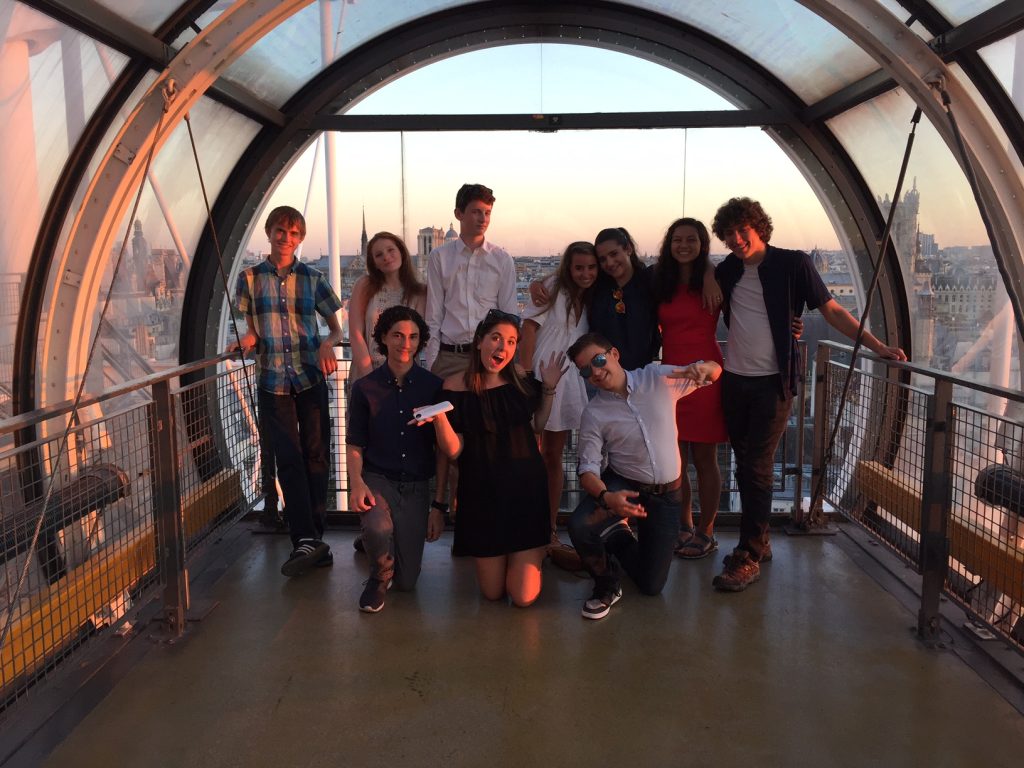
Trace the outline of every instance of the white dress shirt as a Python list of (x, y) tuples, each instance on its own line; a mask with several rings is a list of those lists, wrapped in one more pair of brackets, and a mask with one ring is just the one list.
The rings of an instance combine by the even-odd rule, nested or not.
[(622, 477), (645, 485), (669, 483), (678, 478), (682, 468), (677, 439), (675, 401), (695, 390), (696, 386), (690, 379), (669, 379), (666, 375), (685, 366), (675, 366), (652, 363), (642, 368), (626, 372), (626, 396), (600, 389), (585, 408), (580, 426), (578, 456), (578, 474), (590, 472), (600, 476), (602, 467), (602, 448), (607, 455), (609, 467)]
[(460, 238), (433, 249), (428, 258), (426, 320), (431, 333), (425, 352), (426, 367), (431, 367), (437, 356), (441, 342), (448, 344), (465, 344), (471, 342), (477, 325), (494, 308), (517, 315), (519, 310), (516, 294), (516, 274), (513, 259), (503, 248), (485, 241), (479, 248), (472, 249)]

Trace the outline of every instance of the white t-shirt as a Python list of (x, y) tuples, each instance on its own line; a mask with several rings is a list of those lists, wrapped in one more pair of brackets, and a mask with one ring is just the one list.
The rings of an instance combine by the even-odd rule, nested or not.
[(727, 346), (725, 352), (725, 370), (736, 374), (750, 376), (761, 376), (779, 373), (778, 361), (764, 301), (763, 288), (758, 273), (759, 266), (744, 266), (743, 275), (734, 287), (730, 297), (730, 319)]

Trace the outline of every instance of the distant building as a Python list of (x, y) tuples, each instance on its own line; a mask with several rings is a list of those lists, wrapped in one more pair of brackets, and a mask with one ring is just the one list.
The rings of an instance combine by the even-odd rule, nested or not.
[(368, 238), (366, 226), (365, 208), (364, 206), (362, 213), (362, 226), (360, 254), (365, 262), (368, 256), (367, 250), (368, 246)]
[[(917, 247), (919, 229), (918, 224), (918, 218), (920, 206), (920, 194), (916, 186), (916, 177), (912, 189), (905, 194), (903, 200), (896, 209), (891, 232), (891, 238), (900, 262), (904, 276), (909, 276), (914, 272), (913, 265)], [(887, 220), (893, 204), (886, 193), (885, 198), (876, 198), (883, 215)]]
[(961, 268), (946, 274), (932, 276), (931, 287), (934, 303), (934, 318), (960, 339), (965, 339), (976, 333), (992, 319), (998, 280), (996, 274), (971, 274)]

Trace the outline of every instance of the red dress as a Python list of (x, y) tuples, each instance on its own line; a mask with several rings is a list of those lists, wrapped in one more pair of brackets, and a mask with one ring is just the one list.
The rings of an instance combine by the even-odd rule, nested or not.
[[(663, 339), (663, 363), (683, 365), (699, 360), (713, 360), (723, 365), (723, 356), (716, 338), (716, 331), (720, 310), (711, 315), (703, 308), (701, 295), (690, 292), (686, 286), (680, 286), (672, 300), (658, 305), (658, 317)], [(721, 403), (721, 379), (708, 386), (700, 388), (689, 395), (678, 400), (676, 417), (679, 440), (684, 442), (717, 443), (727, 442), (728, 438)]]

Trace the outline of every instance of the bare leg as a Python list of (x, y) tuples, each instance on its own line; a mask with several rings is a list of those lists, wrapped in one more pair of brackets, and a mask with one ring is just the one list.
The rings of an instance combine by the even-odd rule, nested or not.
[(699, 531), (707, 536), (711, 536), (718, 510), (722, 481), (717, 459), (717, 444), (711, 443), (691, 443), (693, 464), (696, 470), (699, 500), (700, 504), (700, 522)]
[(680, 517), (681, 541), (690, 532), (694, 531), (694, 524), (692, 504), (692, 491), (687, 470), (689, 442), (679, 441), (679, 448), (682, 469), (680, 490), (681, 502)]
[(557, 515), (560, 508), (561, 498), (564, 483), (563, 452), (568, 433), (568, 431), (549, 431), (545, 430), (542, 434), (541, 450), (548, 478), (549, 505), (552, 536), (552, 543), (555, 543), (555, 536)]
[(508, 555), (475, 558), (478, 583), (484, 597), (489, 600), (498, 600), (504, 597), (506, 593), (506, 574), (508, 567)]
[(545, 547), (538, 548), (512, 553), (508, 556), (508, 566), (506, 576), (506, 590), (513, 603), (519, 607), (526, 607), (532, 604), (539, 596), (542, 584), (542, 572), (541, 567), (545, 553)]

